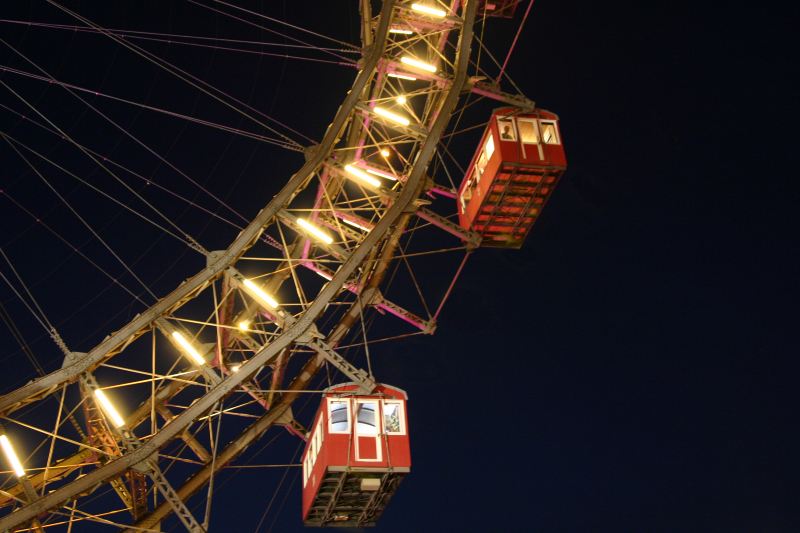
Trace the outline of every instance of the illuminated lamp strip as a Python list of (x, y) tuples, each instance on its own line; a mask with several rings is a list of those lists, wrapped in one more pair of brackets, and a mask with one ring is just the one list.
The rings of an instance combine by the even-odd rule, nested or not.
[(418, 78), (408, 75), (405, 74), (391, 73), (386, 74), (390, 77), (393, 77), (399, 79), (412, 81), (416, 81), (417, 79)]
[(432, 73), (434, 73), (437, 71), (437, 67), (431, 64), (410, 56), (404, 56), (399, 60), (405, 65)]
[(414, 3), (411, 6), (412, 11), (433, 17), (438, 18), (443, 18), (448, 14), (443, 10), (426, 4)]
[(272, 296), (267, 293), (253, 281), (249, 279), (244, 279), (242, 283), (249, 294), (263, 304), (272, 309), (277, 309), (280, 305)]
[(397, 181), (398, 179), (396, 176), (389, 172), (379, 169), (364, 166), (363, 169), (368, 173), (388, 179), (393, 181)]
[(11, 466), (16, 476), (21, 478), (25, 476), (25, 471), (10, 441), (6, 435), (0, 435), (0, 448), (1, 446), (8, 462)]
[(326, 244), (333, 244), (333, 238), (325, 232), (305, 219), (303, 218), (298, 218), (297, 223), (304, 231), (318, 240)]
[(173, 331), (171, 335), (181, 348), (184, 354), (190, 358), (195, 363), (199, 365), (204, 365), (206, 361), (193, 345), (178, 331)]
[(386, 119), (401, 125), (404, 126), (410, 126), (410, 120), (403, 116), (378, 106), (373, 108), (374, 113)]
[(111, 421), (115, 428), (119, 428), (125, 425), (124, 419), (116, 409), (104, 391), (100, 389), (96, 389), (94, 392), (95, 397), (100, 405), (104, 413)]
[(381, 182), (377, 179), (371, 176), (362, 170), (354, 166), (349, 164), (344, 167), (344, 169), (349, 175), (370, 186), (374, 188), (378, 188), (381, 186)]
[(337, 213), (336, 216), (344, 223), (361, 230), (367, 232), (371, 232), (372, 228), (364, 225), (352, 219)]

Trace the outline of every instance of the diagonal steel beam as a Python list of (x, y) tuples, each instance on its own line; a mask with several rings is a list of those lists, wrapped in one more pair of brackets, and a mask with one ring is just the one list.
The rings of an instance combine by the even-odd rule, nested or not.
[[(51, 391), (61, 383), (76, 379), (84, 372), (102, 362), (104, 358), (133, 336), (148, 328), (153, 321), (215, 278), (251, 244), (258, 238), (264, 225), (273, 218), (278, 211), (295, 196), (315, 169), (320, 166), (333, 147), (357, 103), (363, 89), (371, 78), (385, 45), (394, 2), (390, 0), (384, 3), (375, 44), (365, 57), (362, 69), (320, 144), (300, 170), (239, 235), (231, 246), (213, 263), (185, 282), (166, 297), (76, 362), (20, 388), (0, 399), (0, 412), (7, 413)], [(415, 198), (417, 191), (412, 182), (400, 195), (401, 200), (394, 205), (365, 240), (344, 263), (300, 319), (277, 339), (259, 352), (237, 372), (229, 375), (219, 383), (213, 385), (208, 392), (140, 447), (0, 519), (0, 531), (14, 527), (68, 501), (89, 488), (113, 478), (131, 467), (144, 461), (177, 436), (191, 423), (211, 409), (217, 401), (233, 391), (260, 368), (306, 332), (369, 252), (385, 235), (392, 224)], [(423, 175), (421, 168), (416, 181)]]
[(385, 45), (391, 11), (392, 0), (385, 3), (389, 8), (382, 17), (383, 37), (375, 42), (364, 58), (362, 68), (319, 145), (311, 153), (303, 166), (239, 234), (229, 247), (204, 269), (185, 281), (170, 293), (119, 330), (109, 336), (84, 357), (74, 363), (35, 380), (5, 395), (0, 398), (0, 414), (6, 415), (39, 398), (52, 392), (62, 383), (75, 381), (84, 372), (91, 370), (149, 329), (154, 320), (172, 312), (205, 288), (257, 241), (267, 223), (296, 196), (313, 174), (322, 164), (332, 150), (358, 101), (364, 88), (372, 77)]
[[(132, 467), (145, 473), (153, 482), (156, 488), (186, 528), (190, 533), (205, 533), (205, 530), (194, 517), (183, 500), (177, 494), (175, 490), (166, 478), (158, 465), (157, 460), (154, 455), (147, 458), (143, 462)], [(115, 433), (115, 437), (121, 441), (123, 449), (127, 453), (133, 452), (142, 446), (142, 442), (130, 431), (126, 427), (110, 430)], [(81, 383), (92, 393), (100, 389), (99, 385), (93, 375), (87, 372), (81, 376)], [(133, 506), (133, 498), (131, 494), (131, 505)], [(98, 404), (97, 409), (101, 409)]]
[[(296, 340), (309, 333), (314, 321), (347, 280), (352, 275), (375, 246), (379, 244), (406, 212), (420, 192), (425, 170), (435, 151), (437, 143), (457, 102), (460, 90), (465, 80), (476, 2), (467, 1), (465, 21), (459, 42), (456, 74), (453, 86), (444, 99), (429, 134), (423, 144), (414, 167), (403, 190), (374, 229), (342, 265), (333, 278), (322, 290), (303, 315), (276, 340), (261, 350), (236, 373), (230, 375), (211, 389), (141, 447), (24, 507), (0, 520), (0, 529), (13, 527), (69, 500), (88, 487), (104, 482), (128, 468), (145, 460), (177, 436), (179, 432), (212, 408), (218, 400), (230, 393), (259, 368)], [(389, 1), (384, 6), (377, 35), (385, 42), (389, 19), (386, 15), (394, 3)], [(267, 414), (269, 425), (276, 420), (291, 404), (282, 402), (282, 408)], [(307, 381), (311, 377), (304, 370), (299, 377), (299, 382)], [(27, 390), (46, 391), (46, 382)], [(0, 409), (15, 404), (0, 401)], [(309, 370), (318, 368), (319, 364), (314, 360)], [(15, 400), (26, 399), (17, 393)], [(367, 55), (376, 55), (376, 48)]]
[[(221, 451), (217, 458), (215, 465), (208, 464), (191, 477), (178, 491), (182, 498), (187, 498), (202, 488), (208, 481), (215, 471), (230, 463), (251, 444), (257, 440), (280, 418), (282, 413), (292, 405), (300, 391), (308, 387), (312, 378), (323, 366), (324, 357), (313, 357), (305, 364), (289, 387), (289, 391), (274, 405), (272, 410), (264, 415)], [(456, 63), (460, 68), (456, 77), (457, 82), (463, 83), (464, 78), (458, 78), (461, 72), (465, 78), (477, 2), (473, 0), (467, 0), (464, 19), (464, 25), (458, 48), (458, 57)], [(376, 267), (367, 289), (376, 289), (380, 283), (393, 254), (393, 247), (390, 248)], [(169, 506), (162, 504), (152, 512), (150, 516), (138, 522), (137, 527), (154, 527), (171, 512)], [(404, 229), (409, 217), (405, 215), (405, 221), (397, 222), (395, 233), (389, 241), (396, 246), (397, 240)], [(334, 344), (343, 336), (347, 328), (341, 324), (327, 339)], [(444, 114), (451, 114), (457, 100), (457, 96), (443, 108)], [(353, 321), (359, 313), (352, 314)], [(133, 529), (125, 533), (133, 533)]]

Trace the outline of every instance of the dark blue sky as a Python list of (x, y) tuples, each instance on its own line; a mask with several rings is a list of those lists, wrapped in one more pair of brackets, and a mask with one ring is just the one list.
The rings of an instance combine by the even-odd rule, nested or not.
[[(800, 527), (797, 481), (798, 270), (797, 209), (797, 64), (793, 37), (798, 8), (780, 10), (767, 2), (713, 6), (693, 3), (581, 2), (537, 0), (508, 69), (514, 79), (536, 103), (559, 114), (570, 167), (522, 250), (481, 250), (472, 257), (442, 316), (437, 334), (386, 347), (375, 355), (376, 376), (409, 391), (413, 468), (375, 531), (797, 531)], [(168, 51), (242, 98), (318, 139), (354, 75), (347, 68)], [(297, 155), (255, 149), (252, 143), (237, 140), (218, 151), (225, 138), (111, 107), (128, 126), (176, 156), (250, 217), (301, 162)], [(131, 313), (123, 293), (99, 293), (106, 281), (89, 279), (77, 294), (52, 272), (56, 267), (76, 276), (88, 270), (1, 197), (2, 248), (18, 260), (68, 341), (84, 350), (109, 331), (94, 328), (113, 312)], [(167, 106), (182, 104), (186, 94), (112, 46), (94, 50), (86, 39), (64, 37), (57, 48), (43, 38), (49, 34), (5, 26), (3, 37), (73, 82)], [(249, 34), (247, 30), (182, 4), (99, 9), (88, 1), (69, 4), (109, 26)], [(216, 531), (253, 531), (283, 470), (222, 474), (214, 511)], [(301, 10), (292, 2), (258, 8), (350, 42), (358, 41), (356, 3), (351, 0)], [(53, 198), (46, 200), (4, 146), (3, 187), (66, 232), (81, 233)], [(260, 531), (301, 531), (299, 472), (291, 470)], [(85, 111), (52, 103), (53, 90), (1, 74), (76, 131), (91, 131), (93, 120)], [(153, 241), (172, 268), (144, 259), (138, 270), (164, 292), (192, 272), (194, 258), (169, 257), (166, 243)], [(18, 322), (49, 371), (58, 365), (58, 355), (5, 286), (0, 300)], [(130, 239), (131, 261), (154, 236), (126, 233), (115, 209), (78, 196), (74, 198), (121, 239)], [(6, 391), (33, 377), (33, 371), (5, 330), (0, 331), (1, 358), (20, 370), (2, 382)], [(225, 244), (233, 235), (216, 231), (201, 215), (174, 211), (206, 243)], [(487, 41), (497, 57), (504, 55), (517, 22), (496, 20), (487, 30)], [(32, 1), (7, 18), (63, 20), (55, 11)], [(86, 136), (129, 161), (139, 157), (119, 137)], [(4, 132), (22, 128), (11, 114), (2, 112)], [(432, 271), (426, 282), (446, 284), (450, 279)], [(92, 307), (76, 313), (88, 295), (99, 295)], [(187, 105), (216, 114), (199, 100)], [(62, 161), (71, 152), (49, 146)], [(5, 49), (3, 63), (20, 65)], [(465, 165), (472, 153), (458, 148)], [(261, 185), (260, 195), (240, 192)]]

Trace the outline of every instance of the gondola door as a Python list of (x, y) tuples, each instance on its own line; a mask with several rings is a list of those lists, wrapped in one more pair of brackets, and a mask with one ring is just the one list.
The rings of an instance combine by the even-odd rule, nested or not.
[(378, 462), (382, 460), (382, 451), (380, 439), (380, 425), (379, 400), (367, 400), (355, 399), (355, 405), (356, 409), (354, 429), (355, 451), (355, 457), (356, 461), (373, 461)]

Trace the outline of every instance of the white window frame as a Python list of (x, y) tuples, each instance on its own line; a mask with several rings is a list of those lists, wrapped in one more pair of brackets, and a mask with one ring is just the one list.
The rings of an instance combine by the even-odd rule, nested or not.
[(524, 140), (522, 134), (522, 129), (518, 126), (520, 137), (520, 141), (524, 144), (539, 144), (541, 141), (541, 132), (539, 128), (538, 120), (531, 118), (518, 118), (518, 123), (524, 123), (531, 124), (534, 132), (536, 136), (537, 140), (533, 142)]
[[(483, 150), (486, 154), (487, 158), (487, 163), (489, 159), (490, 160), (496, 148), (493, 137), (492, 131), (490, 130), (487, 137), (485, 144), (484, 142)], [(491, 150), (488, 148), (491, 147)]]
[[(382, 405), (382, 418), (381, 422), (384, 428), (384, 432), (389, 435), (406, 435), (406, 427), (405, 406), (403, 401), (399, 400), (383, 400)], [(398, 409), (400, 425), (400, 431), (389, 431), (385, 426), (385, 406), (388, 404), (400, 406)]]
[(473, 170), (473, 176), (475, 180), (476, 185), (480, 183), (480, 179), (482, 175), (482, 172), (479, 166), (478, 162), (475, 163)]
[(474, 193), (473, 189), (475, 189), (477, 184), (474, 179), (474, 175), (470, 177), (470, 178), (464, 188), (461, 195), (466, 204), (471, 201)]
[(310, 476), (311, 471), (316, 464), (316, 460), (320, 451), (324, 437), (322, 422), (321, 418), (316, 425), (315, 431), (310, 439), (305, 459), (303, 461), (303, 486), (305, 486)]
[[(374, 403), (376, 408), (375, 414), (376, 432), (374, 435), (368, 434), (367, 435), (359, 433), (358, 428), (358, 422), (356, 419), (353, 433), (355, 441), (355, 456), (357, 461), (362, 462), (379, 462), (383, 461), (382, 452), (383, 454), (381, 436), (383, 428), (383, 415), (381, 409), (381, 401), (376, 398), (374, 399), (356, 399), (356, 404)], [(359, 439), (361, 438), (371, 438), (375, 439), (376, 451), (376, 458), (367, 459), (361, 457)]]
[[(543, 120), (539, 120), (539, 131), (542, 144), (553, 145), (561, 145), (558, 129), (557, 120), (545, 119)], [(552, 124), (555, 137), (555, 142), (549, 142), (545, 141), (543, 132), (544, 132), (543, 124)]]
[[(375, 434), (373, 435), (359, 433), (357, 429), (355, 433), (363, 437), (379, 436), (382, 431), (382, 412), (380, 411), (381, 405), (381, 401), (378, 399), (365, 398), (363, 399), (357, 399), (356, 402), (359, 405), (374, 404), (375, 408), (374, 414), (375, 416)], [(357, 425), (359, 420), (354, 420)]]
[(321, 449), (324, 438), (324, 433), (322, 425), (322, 420), (319, 420), (317, 424), (317, 428), (315, 434), (315, 438), (319, 440), (318, 441), (317, 447), (318, 451)]
[[(513, 116), (496, 116), (498, 130), (499, 140), (502, 142), (518, 142), (519, 137), (517, 129), (516, 122)], [(511, 125), (512, 134), (514, 138), (512, 139), (504, 139), (502, 136), (503, 130), (501, 128), (504, 122), (509, 122)]]
[[(350, 434), (352, 430), (352, 415), (351, 402), (346, 399), (328, 398), (327, 406), (328, 432), (331, 434)], [(338, 431), (334, 430), (333, 427), (331, 404), (335, 402), (338, 403), (344, 403), (347, 411), (347, 426), (346, 430)]]
[(309, 455), (311, 459), (312, 464), (315, 463), (318, 451), (318, 442), (316, 434), (312, 436), (309, 448)]

